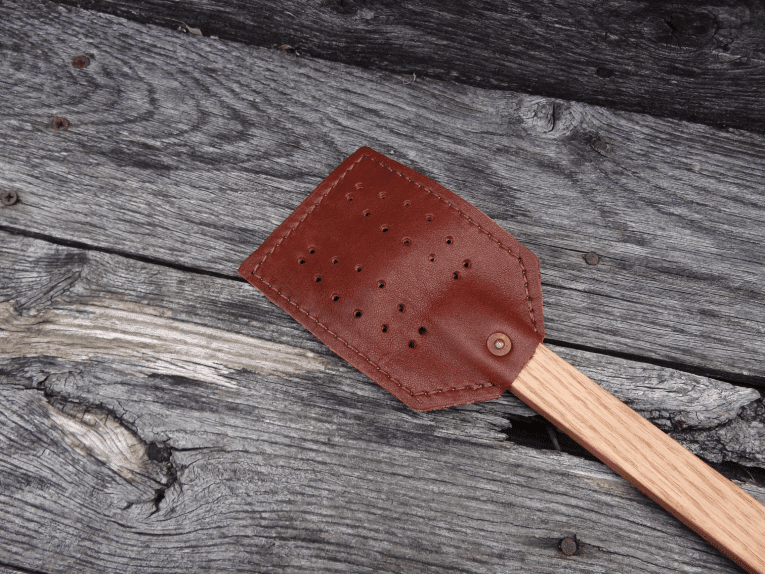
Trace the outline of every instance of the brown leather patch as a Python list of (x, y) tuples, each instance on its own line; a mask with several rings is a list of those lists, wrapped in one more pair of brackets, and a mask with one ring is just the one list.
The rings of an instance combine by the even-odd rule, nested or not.
[[(429, 410), (496, 398), (509, 387), (544, 337), (539, 259), (486, 215), (437, 183), (368, 148), (361, 148), (336, 169), (273, 233), (239, 268), (240, 274), (348, 362), (415, 410)], [(498, 333), (508, 337), (512, 350), (506, 354), (491, 352), (486, 341)]]

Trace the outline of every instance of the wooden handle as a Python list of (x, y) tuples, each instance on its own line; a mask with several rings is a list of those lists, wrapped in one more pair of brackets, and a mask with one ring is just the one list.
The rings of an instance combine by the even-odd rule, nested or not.
[(596, 456), (602, 461), (748, 572), (754, 574), (765, 574), (765, 506), (746, 493), (543, 345), (539, 345), (535, 354), (513, 383), (510, 390), (523, 401)]

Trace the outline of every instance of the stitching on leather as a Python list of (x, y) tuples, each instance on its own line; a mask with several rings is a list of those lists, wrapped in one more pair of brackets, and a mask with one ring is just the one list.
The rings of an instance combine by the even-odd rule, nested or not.
[[(516, 256), (524, 278), (526, 277), (526, 269), (520, 254), (514, 254), (510, 248), (503, 244), (470, 218), (457, 208), (450, 202), (444, 199), (436, 193), (392, 168), (370, 156), (366, 155), (362, 157), (367, 157), (376, 164), (396, 174), (432, 195), (433, 195), (453, 209), (470, 223), (476, 227), (489, 238), (510, 254)], [(532, 302), (528, 288), (528, 282), (526, 278), (524, 284), (526, 299), (534, 331), (538, 333)]]
[(342, 173), (335, 183), (329, 188), (315, 204), (314, 206), (307, 211), (294, 227), (291, 228), (274, 246), (253, 269), (252, 275), (255, 275), (255, 272), (261, 264), (263, 264), (266, 260), (297, 227), (313, 212), (327, 196), (345, 177), (362, 159), (370, 156), (362, 155)]
[[(523, 275), (526, 276), (526, 270), (521, 256), (514, 254), (511, 250), (452, 204), (436, 193), (369, 155), (365, 154), (360, 157), (341, 174), (336, 181), (322, 196), (303, 216), (274, 246), (252, 270), (252, 275), (287, 302), (303, 313), (335, 338), (357, 354), (398, 386), (409, 393), (411, 397), (436, 395), (447, 392), (453, 392), (469, 390), (477, 391), (486, 387), (497, 386), (490, 382), (477, 385), (468, 385), (457, 388), (444, 388), (414, 393), (411, 388), (405, 386), (365, 355), (331, 330), (307, 311), (300, 309), (299, 304), (293, 302), (256, 273), (258, 269), (266, 260), (282, 243), (321, 203), (345, 177), (348, 173), (360, 163), (364, 158), (368, 158), (376, 164), (398, 175), (442, 201), (495, 242), (499, 246), (510, 254), (516, 256)], [(525, 280), (525, 292), (534, 331), (538, 332), (531, 298), (528, 289), (528, 282)]]
[[(336, 339), (364, 359), (371, 365), (402, 389), (408, 392), (412, 397), (453, 391), (468, 390), (479, 390), (474, 386), (467, 386), (459, 388), (443, 389), (437, 389), (433, 391), (425, 391), (414, 393), (411, 388), (405, 386), (360, 351), (330, 329), (307, 311), (300, 309), (299, 305), (286, 297), (278, 290), (264, 280), (261, 276), (256, 274), (257, 270), (276, 249), (320, 204), (323, 200), (363, 158), (374, 159), (367, 155), (363, 155), (344, 171), (333, 185), (326, 191), (315, 205), (305, 213), (298, 223), (289, 230), (274, 246), (253, 269), (252, 274), (256, 278), (297, 310), (305, 314), (307, 318), (311, 319)], [(495, 386), (491, 383), (482, 384), (477, 388), (482, 388), (486, 386)]]
[[(276, 292), (277, 295), (292, 305), (298, 310), (305, 314), (307, 318), (311, 319), (340, 342), (364, 359), (398, 386), (409, 393), (411, 397), (433, 395), (445, 392), (452, 392), (468, 390), (478, 390), (487, 387), (491, 387), (495, 386), (493, 383), (489, 382), (478, 385), (467, 385), (463, 387), (455, 388), (445, 388), (428, 391), (412, 392), (412, 389), (402, 384), (369, 358), (343, 338), (339, 336), (307, 311), (300, 309), (300, 306), (292, 301), (271, 285), (266, 282), (261, 276), (255, 275), (254, 270), (252, 274), (272, 291)], [(273, 249), (269, 254), (273, 253)]]

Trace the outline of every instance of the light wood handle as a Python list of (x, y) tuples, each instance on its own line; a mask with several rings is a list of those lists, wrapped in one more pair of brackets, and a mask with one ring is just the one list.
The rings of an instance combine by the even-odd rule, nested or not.
[(535, 354), (513, 383), (510, 390), (523, 401), (588, 450), (615, 471), (751, 574), (765, 574), (765, 506), (746, 493), (543, 345), (539, 345)]

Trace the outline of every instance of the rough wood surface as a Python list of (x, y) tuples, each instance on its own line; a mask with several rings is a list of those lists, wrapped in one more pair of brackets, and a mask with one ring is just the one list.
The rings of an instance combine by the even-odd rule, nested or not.
[[(50, 3), (0, 0), (0, 192), (17, 191), (20, 200), (0, 213), (0, 572), (311, 572), (734, 573), (733, 564), (599, 463), (581, 457), (557, 435), (564, 452), (551, 451), (556, 434), (515, 397), (430, 413), (414, 413), (341, 361), (235, 275), (238, 265), (332, 168), (360, 145), (369, 145), (441, 182), (481, 208), (541, 256), (548, 332), (558, 353), (700, 456), (737, 478), (752, 495), (765, 502), (765, 407), (758, 391), (689, 372), (765, 384), (763, 264), (765, 141), (762, 136), (612, 111), (586, 105), (385, 73), (171, 31)], [(579, 553), (565, 558), (557, 545), (566, 536), (578, 539)], [(87, 54), (91, 65), (74, 69), (72, 57)], [(68, 130), (53, 128), (56, 117), (68, 118)], [(595, 266), (582, 258), (590, 250), (600, 254)]]
[[(497, 401), (427, 413), (413, 412), (329, 352), (287, 316), (243, 282), (0, 233), (0, 390), (4, 407), (0, 427), (0, 564), (38, 572), (196, 572), (213, 571), (300, 572), (603, 572), (737, 572), (730, 562), (601, 464), (553, 451), (527, 448), (506, 440), (507, 419), (522, 419), (532, 413), (509, 393)], [(610, 389), (637, 407), (662, 403), (701, 429), (724, 426), (761, 399), (756, 391), (675, 371), (570, 349), (567, 356), (622, 382)], [(567, 559), (558, 548), (559, 539), (576, 536), (580, 553)], [(745, 490), (765, 502), (765, 488), (744, 484)], [(687, 392), (691, 383), (706, 385), (701, 397)], [(710, 457), (724, 453), (711, 445)]]
[[(19, 202), (2, 210), (2, 227), (230, 276), (239, 264), (333, 167), (364, 143), (428, 175), (478, 206), (538, 254), (542, 261), (547, 332), (549, 340), (658, 361), (753, 384), (765, 383), (763, 328), (765, 320), (763, 268), (765, 141), (762, 136), (610, 111), (586, 105), (396, 76), (144, 26), (107, 16), (40, 3), (26, 5), (6, 0), (0, 9), (3, 56), (0, 65), (6, 88), (1, 93), (0, 187), (19, 192)], [(88, 68), (73, 69), (70, 58), (83, 52), (92, 56)], [(51, 127), (54, 117), (66, 117), (71, 125), (64, 131)], [(596, 251), (600, 263), (588, 266), (582, 255)]]
[(187, 26), (200, 29), (203, 34), (262, 46), (275, 47), (367, 68), (383, 69), (404, 75), (452, 80), (481, 87), (507, 89), (603, 105), (620, 109), (765, 131), (765, 7), (755, 0), (737, 1), (656, 3), (649, 0), (612, 0), (594, 3), (581, 0), (491, 0), (478, 3), (432, 1), (390, 2), (359, 0), (331, 0), (320, 2), (305, 0), (240, 2), (232, 0), (203, 0), (180, 5), (172, 0), (66, 0), (62, 3), (100, 10), (142, 22), (157, 23), (176, 29)]

